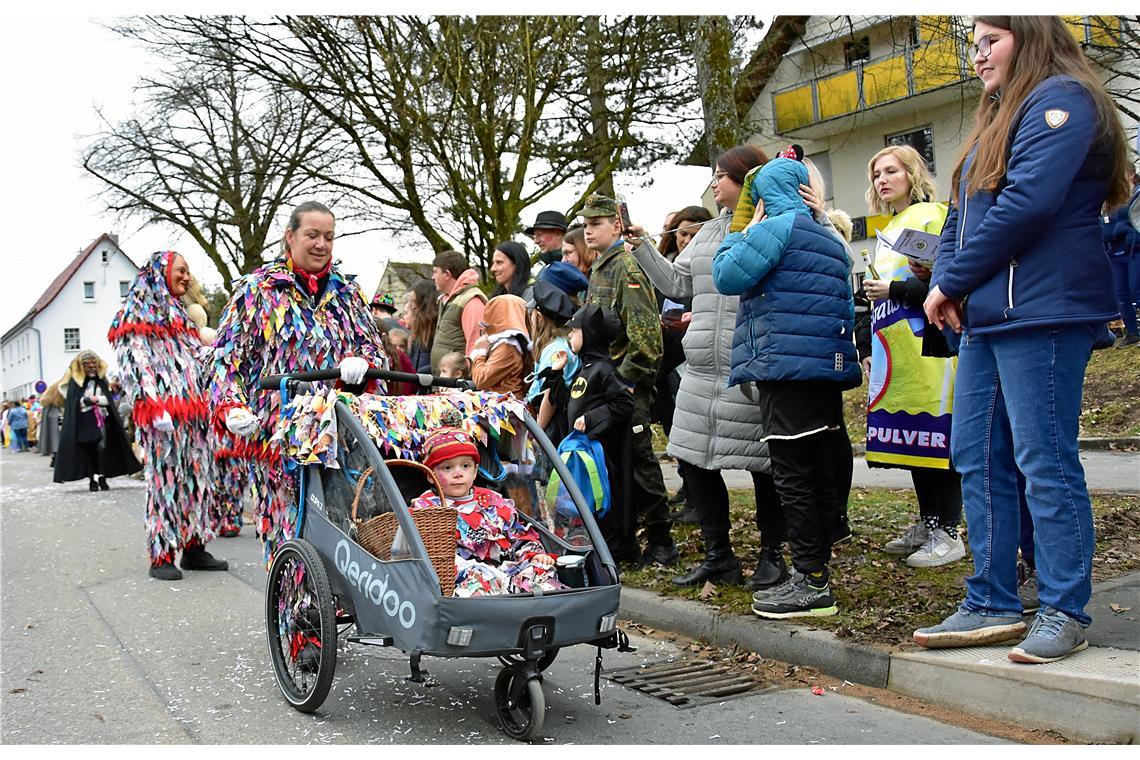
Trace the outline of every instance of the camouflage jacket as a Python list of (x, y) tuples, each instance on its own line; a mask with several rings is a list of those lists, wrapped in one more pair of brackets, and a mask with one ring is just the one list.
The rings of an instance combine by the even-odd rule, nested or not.
[(586, 301), (614, 311), (621, 320), (625, 332), (612, 342), (610, 354), (618, 373), (629, 383), (654, 382), (663, 353), (661, 324), (654, 290), (632, 254), (625, 251), (623, 240), (619, 242), (596, 259), (591, 269)]

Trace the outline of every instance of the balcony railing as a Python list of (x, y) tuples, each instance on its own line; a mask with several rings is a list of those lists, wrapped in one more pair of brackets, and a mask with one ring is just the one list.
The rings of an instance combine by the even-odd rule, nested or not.
[[(806, 126), (855, 113), (969, 80), (973, 77), (972, 63), (967, 59), (965, 35), (947, 32), (952, 26), (948, 17), (919, 17), (919, 29), (938, 29), (929, 40), (877, 59), (857, 63), (844, 71), (828, 74), (776, 92), (772, 94), (775, 132), (785, 134)], [(1120, 45), (1120, 17), (1084, 16), (1065, 16), (1064, 20), (1078, 41), (1086, 47), (1111, 48)]]
[(773, 93), (773, 108), (776, 133), (786, 133), (802, 127), (857, 112), (968, 80), (972, 74), (965, 61), (965, 40), (946, 38), (874, 60), (858, 63), (848, 70), (815, 78), (804, 84)]

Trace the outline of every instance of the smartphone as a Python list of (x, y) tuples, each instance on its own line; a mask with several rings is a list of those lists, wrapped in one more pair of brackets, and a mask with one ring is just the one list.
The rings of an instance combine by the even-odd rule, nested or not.
[(618, 205), (620, 218), (622, 226), (623, 232), (629, 229), (632, 225), (631, 218), (627, 201), (623, 194), (615, 194), (615, 200)]

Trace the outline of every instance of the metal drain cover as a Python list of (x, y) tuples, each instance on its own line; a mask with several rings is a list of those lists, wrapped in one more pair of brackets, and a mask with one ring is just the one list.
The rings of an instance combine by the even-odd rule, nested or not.
[(652, 663), (603, 673), (605, 678), (619, 684), (665, 701), (679, 708), (689, 708), (745, 696), (764, 689), (765, 685), (756, 675), (731, 664), (694, 660), (680, 660)]

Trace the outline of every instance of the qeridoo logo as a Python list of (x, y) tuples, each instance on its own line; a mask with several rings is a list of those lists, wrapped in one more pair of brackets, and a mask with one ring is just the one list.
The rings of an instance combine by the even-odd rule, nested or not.
[(375, 562), (371, 563), (371, 569), (362, 571), (358, 563), (351, 559), (351, 549), (348, 540), (341, 540), (337, 545), (335, 551), (335, 562), (337, 569), (345, 579), (376, 606), (380, 608), (389, 616), (397, 619), (402, 626), (409, 629), (415, 624), (416, 610), (410, 602), (401, 600), (399, 594), (393, 589), (388, 588), (390, 576), (386, 573), (382, 579), (376, 575), (377, 566)]

